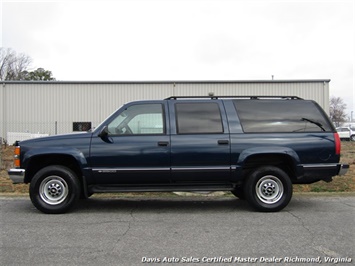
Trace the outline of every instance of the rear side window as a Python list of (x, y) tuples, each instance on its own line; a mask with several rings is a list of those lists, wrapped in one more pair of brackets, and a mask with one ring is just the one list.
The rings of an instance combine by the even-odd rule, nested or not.
[(234, 104), (237, 110), (244, 132), (248, 133), (269, 132), (315, 132), (332, 131), (332, 127), (329, 122), (329, 119), (327, 118), (316, 104), (310, 101), (298, 100), (234, 100)]
[(217, 103), (177, 103), (175, 106), (176, 110), (177, 132), (179, 134), (204, 134), (223, 133), (223, 129), (220, 111)]

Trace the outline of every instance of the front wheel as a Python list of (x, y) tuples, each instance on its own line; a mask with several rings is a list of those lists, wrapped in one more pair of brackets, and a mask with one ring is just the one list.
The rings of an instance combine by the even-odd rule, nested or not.
[(350, 138), (351, 141), (355, 141), (355, 135), (351, 135)]
[(57, 165), (47, 166), (36, 173), (30, 184), (30, 197), (33, 204), (37, 209), (45, 213), (56, 214), (65, 212), (72, 208), (78, 200), (80, 195), (80, 184), (78, 179), (73, 171), (66, 167)]
[(286, 173), (279, 168), (272, 166), (264, 166), (266, 167), (261, 167), (255, 170), (249, 175), (245, 181), (244, 188), (245, 197), (251, 206), (260, 211), (267, 212), (273, 212), (278, 211), (286, 207), (291, 199), (292, 195), (292, 183), (290, 179)]

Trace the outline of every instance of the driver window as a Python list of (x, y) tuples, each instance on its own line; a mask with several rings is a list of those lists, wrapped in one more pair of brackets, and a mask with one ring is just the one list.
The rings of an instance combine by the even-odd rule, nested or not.
[(141, 135), (152, 134), (164, 134), (164, 124), (163, 109), (161, 104), (137, 104), (127, 108), (116, 117), (108, 126), (108, 133), (111, 135), (136, 135), (143, 134)]

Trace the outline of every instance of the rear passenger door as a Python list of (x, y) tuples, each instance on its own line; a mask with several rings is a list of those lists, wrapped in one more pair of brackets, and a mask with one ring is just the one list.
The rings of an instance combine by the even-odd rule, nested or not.
[(201, 100), (197, 101), (181, 100), (170, 100), (169, 107), (170, 111), (171, 135), (171, 170), (173, 182), (217, 182), (229, 180), (231, 171), (230, 162), (230, 139), (227, 121), (222, 101), (216, 100)]

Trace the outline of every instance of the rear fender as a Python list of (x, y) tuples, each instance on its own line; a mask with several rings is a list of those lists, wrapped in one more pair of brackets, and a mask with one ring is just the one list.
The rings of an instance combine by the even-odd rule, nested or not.
[[(243, 150), (240, 155), (237, 162), (237, 166), (240, 170), (240, 171), (244, 168), (246, 163), (250, 159), (255, 156), (261, 156), (265, 155), (265, 158), (270, 155), (275, 155), (283, 157), (288, 159), (288, 161), (292, 162), (291, 168), (294, 170), (296, 176), (301, 176), (303, 173), (303, 168), (298, 166), (300, 164), (300, 160), (298, 155), (294, 150), (287, 147), (273, 147), (267, 146), (269, 147), (255, 147)], [(262, 164), (262, 160), (260, 163)]]

